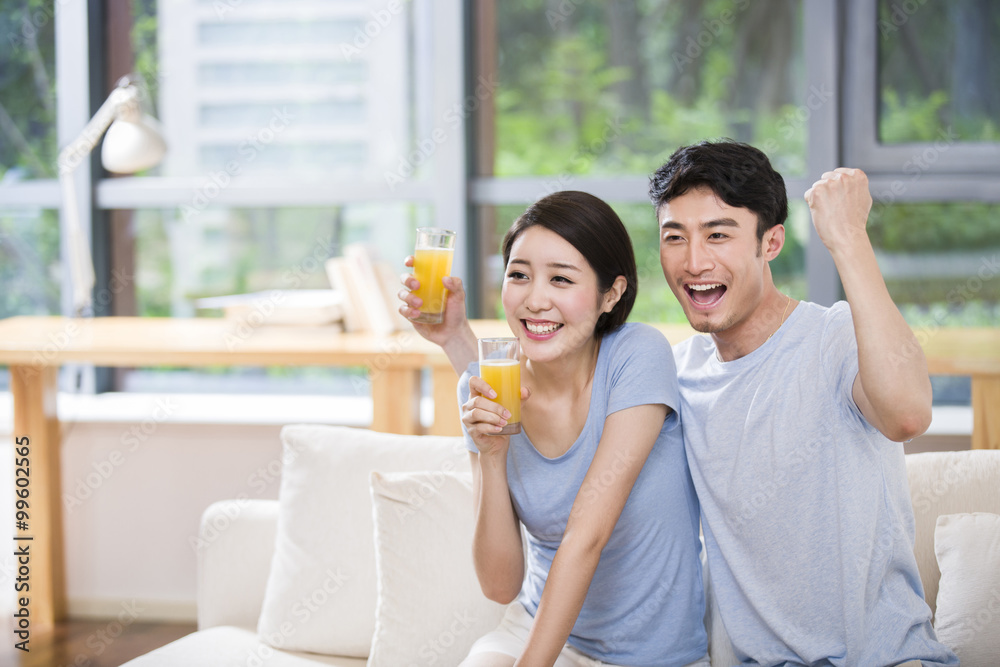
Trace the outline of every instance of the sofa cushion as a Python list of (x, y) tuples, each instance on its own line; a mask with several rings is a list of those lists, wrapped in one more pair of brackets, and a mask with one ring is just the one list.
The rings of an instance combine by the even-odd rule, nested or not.
[(497, 627), (507, 606), (488, 600), (481, 591), (470, 554), (475, 521), (471, 473), (450, 473), (436, 471), (408, 473), (371, 473), (371, 490), (375, 527), (375, 549), (378, 590), (375, 629), (368, 667), (396, 667), (414, 664), (459, 665), (476, 639)]
[(191, 634), (126, 663), (123, 667), (314, 667), (322, 665), (338, 667), (365, 667), (364, 659), (284, 651), (262, 642), (252, 630), (227, 626), (219, 626)]
[(275, 542), (278, 507), (277, 501), (242, 498), (212, 503), (203, 514), (197, 542), (198, 552), (198, 579), (197, 594), (198, 628), (203, 629), (216, 626), (233, 626), (252, 629), (257, 625), (264, 596), (265, 585), (270, 571)]
[(964, 667), (994, 667), (1000, 655), (1000, 515), (978, 512), (947, 515), (938, 517), (935, 534), (935, 549), (941, 574), (937, 600), (935, 627), (939, 640), (955, 651)]
[(276, 545), (257, 630), (264, 641), (273, 643), (280, 638), (282, 648), (328, 654), (367, 658), (375, 626), (376, 585), (369, 476), (372, 471), (396, 472), (422, 470), (469, 471), (469, 458), (460, 437), (402, 436), (343, 427), (304, 425), (285, 426), (281, 434), (285, 456), (279, 495), (279, 509)]
[(1000, 477), (1000, 450), (967, 450), (963, 451), (918, 453), (906, 456), (907, 470), (915, 521), (915, 541), (914, 552), (924, 589), (925, 598), (932, 611), (935, 612), (940, 572), (935, 554), (934, 535), (938, 516), (946, 514), (981, 512), (1000, 514), (1000, 495), (997, 491), (997, 481)]

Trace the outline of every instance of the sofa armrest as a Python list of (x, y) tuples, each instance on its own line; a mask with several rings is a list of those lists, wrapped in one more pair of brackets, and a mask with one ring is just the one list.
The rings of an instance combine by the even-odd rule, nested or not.
[(278, 513), (278, 501), (245, 499), (218, 501), (209, 506), (202, 515), (197, 546), (198, 562), (197, 613), (199, 629), (228, 625), (255, 630), (263, 601), (275, 545)]

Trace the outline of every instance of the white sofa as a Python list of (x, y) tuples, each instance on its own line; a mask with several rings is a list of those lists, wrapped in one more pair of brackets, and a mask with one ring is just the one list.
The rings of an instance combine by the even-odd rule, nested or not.
[[(236, 499), (212, 504), (204, 514), (200, 531), (197, 632), (131, 661), (128, 667), (255, 667), (362, 666), (456, 665), (475, 637), (494, 624), (503, 608), (483, 599), (476, 585), (467, 548), (471, 537), (472, 519), (468, 461), (460, 439), (388, 435), (348, 428), (298, 425), (284, 428), (282, 436), (286, 459), (279, 501)], [(1000, 451), (964, 451), (907, 455), (907, 468), (916, 522), (915, 554), (931, 610), (938, 608), (938, 631), (956, 644), (965, 667), (1000, 664), (1000, 624), (1000, 508)], [(715, 608), (709, 578), (706, 616), (713, 667), (736, 663)]]

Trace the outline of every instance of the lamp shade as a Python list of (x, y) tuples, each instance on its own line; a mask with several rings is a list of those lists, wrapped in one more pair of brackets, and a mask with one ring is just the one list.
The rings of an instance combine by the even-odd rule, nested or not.
[(121, 115), (112, 122), (105, 135), (101, 152), (102, 164), (109, 172), (122, 174), (131, 173), (155, 166), (162, 160), (167, 148), (159, 129), (159, 123), (149, 115), (129, 114)]

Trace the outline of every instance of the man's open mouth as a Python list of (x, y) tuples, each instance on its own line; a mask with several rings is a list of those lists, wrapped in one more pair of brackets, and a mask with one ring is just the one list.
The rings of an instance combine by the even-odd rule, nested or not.
[(720, 283), (713, 283), (711, 284), (686, 284), (684, 288), (692, 302), (697, 306), (704, 307), (710, 307), (719, 301), (727, 290), (726, 286)]

